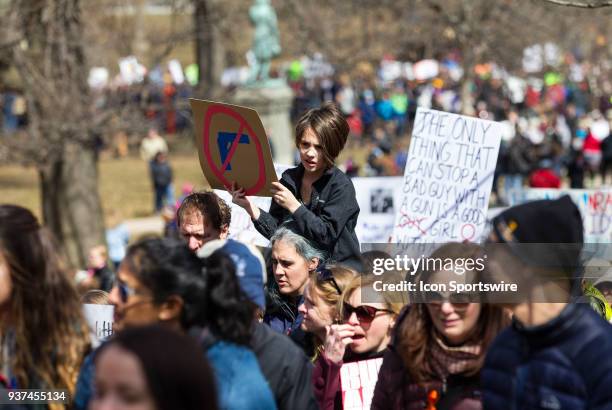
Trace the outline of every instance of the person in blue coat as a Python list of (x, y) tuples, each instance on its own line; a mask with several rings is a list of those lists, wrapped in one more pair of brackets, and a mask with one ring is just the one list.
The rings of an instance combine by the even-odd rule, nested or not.
[[(181, 241), (173, 239), (154, 239), (143, 240), (131, 246), (117, 274), (117, 281), (110, 294), (110, 301), (114, 306), (114, 330), (118, 332), (127, 328), (157, 323), (181, 333), (190, 333), (197, 337), (213, 369), (216, 382), (220, 409), (237, 410), (276, 410), (275, 400), (268, 384), (261, 371), (255, 355), (249, 347), (252, 334), (252, 320), (255, 315), (254, 308), (240, 287), (233, 262), (229, 256), (219, 253), (201, 260)], [(75, 401), (75, 409), (86, 409), (92, 393), (93, 360), (87, 360), (78, 383)]]
[(581, 288), (581, 250), (583, 243), (583, 226), (581, 214), (568, 195), (556, 200), (540, 200), (510, 208), (494, 218), (488, 253), (493, 278), (517, 283), (520, 293), (513, 296), (516, 300), (506, 304), (513, 314), (513, 323), (497, 337), (489, 349), (481, 375), (484, 409), (612, 409), (612, 327), (587, 304), (572, 302), (572, 294)]

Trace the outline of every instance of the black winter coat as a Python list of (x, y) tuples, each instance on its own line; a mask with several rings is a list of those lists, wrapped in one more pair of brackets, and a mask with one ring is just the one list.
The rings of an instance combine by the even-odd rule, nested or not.
[(287, 337), (276, 332), (264, 323), (257, 323), (254, 327), (251, 343), (252, 350), (257, 357), (262, 373), (267, 380), (274, 395), (279, 410), (291, 410), (296, 409), (317, 410), (318, 406), (314, 395), (311, 381), (312, 365), (301, 349)]
[[(265, 237), (269, 239), (281, 224), (291, 220), (295, 222), (299, 234), (310, 240), (321, 250), (328, 252), (329, 261), (338, 262), (358, 259), (360, 255), (359, 243), (355, 231), (359, 210), (354, 187), (351, 181), (344, 173), (334, 166), (326, 171), (312, 186), (312, 192), (309, 204), (300, 206), (293, 215), (273, 201), (269, 213), (262, 210), (260, 216), (254, 223), (255, 228)], [(305, 168), (301, 165), (285, 171), (282, 176), (280, 182), (290, 190), (297, 199), (301, 201), (301, 186)]]
[(530, 328), (522, 327), (518, 321), (498, 335), (488, 353), (481, 374), (484, 409), (526, 410), (531, 409), (570, 410), (590, 409), (594, 410), (612, 409), (612, 326), (601, 318), (586, 304), (569, 304), (558, 317), (543, 325)]

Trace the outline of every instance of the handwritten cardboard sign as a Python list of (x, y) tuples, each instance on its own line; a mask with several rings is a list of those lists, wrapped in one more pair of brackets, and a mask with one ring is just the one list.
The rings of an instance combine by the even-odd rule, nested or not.
[(502, 124), (477, 118), (432, 110), (419, 107), (416, 116), (402, 186), (402, 197), (396, 213), (393, 234), (393, 242), (402, 243), (442, 243), (450, 241), (478, 241), (486, 224), (486, 216), (493, 179), (503, 128)]
[(222, 189), (236, 182), (245, 189), (247, 196), (272, 196), (270, 191), (271, 183), (277, 181), (268, 140), (262, 123), (256, 111), (250, 108), (210, 101), (190, 99), (195, 125), (195, 138), (201, 167), (206, 178), (212, 188)]
[(556, 199), (566, 194), (570, 196), (580, 211), (583, 219), (584, 235), (584, 242), (592, 244), (597, 243), (612, 243), (612, 188), (604, 188), (598, 189), (549, 189), (525, 188), (512, 198), (510, 205), (515, 205), (535, 200), (550, 199)]
[(340, 372), (343, 410), (366, 410), (370, 409), (376, 383), (378, 378), (378, 374), (384, 358), (371, 359), (343, 364)]
[(103, 340), (112, 335), (113, 331), (113, 323), (114, 305), (83, 304), (83, 309), (86, 320), (90, 328), (90, 336), (93, 346), (97, 347)]

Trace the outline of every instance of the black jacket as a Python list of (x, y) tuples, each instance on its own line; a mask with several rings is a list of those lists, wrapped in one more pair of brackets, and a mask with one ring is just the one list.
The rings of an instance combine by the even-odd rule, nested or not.
[(267, 381), (273, 393), (279, 410), (291, 410), (296, 409), (317, 410), (318, 406), (314, 396), (311, 380), (312, 366), (302, 350), (287, 337), (274, 331), (264, 323), (257, 323), (254, 327), (251, 342), (251, 347), (257, 358), (262, 372)]
[(600, 317), (587, 304), (568, 304), (558, 317), (543, 325), (525, 329), (517, 322), (498, 335), (489, 350), (481, 376), (485, 409), (592, 409), (612, 409), (612, 326)]
[[(328, 252), (329, 261), (342, 262), (359, 258), (359, 244), (355, 231), (359, 209), (353, 184), (344, 173), (334, 166), (326, 171), (312, 186), (312, 192), (309, 204), (300, 206), (293, 215), (273, 201), (269, 213), (262, 210), (260, 216), (254, 223), (255, 228), (265, 237), (269, 239), (280, 225), (285, 222), (291, 220), (295, 222), (299, 234), (312, 241), (321, 250)], [(282, 176), (280, 182), (288, 188), (298, 200), (301, 200), (301, 186), (304, 168), (301, 164), (299, 166), (285, 171)]]

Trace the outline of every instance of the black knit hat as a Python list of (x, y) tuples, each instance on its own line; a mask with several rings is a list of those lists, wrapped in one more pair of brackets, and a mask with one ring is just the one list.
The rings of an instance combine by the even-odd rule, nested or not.
[(567, 277), (576, 277), (579, 270), (581, 253), (584, 237), (582, 218), (578, 208), (569, 196), (565, 195), (555, 200), (539, 200), (512, 207), (495, 217), (493, 221), (493, 229), (499, 242), (508, 244), (514, 254), (518, 256), (526, 263), (536, 266), (561, 269), (567, 273)]
[(512, 207), (495, 217), (493, 221), (493, 228), (498, 237), (500, 242), (539, 243), (569, 243), (582, 244), (584, 240), (583, 225), (580, 211), (568, 195), (565, 195), (556, 200), (539, 200)]

